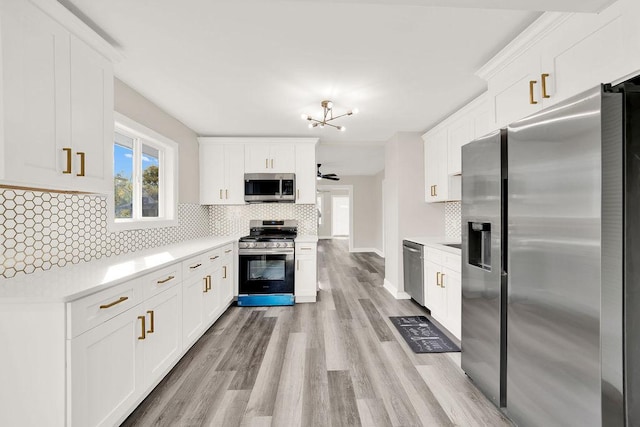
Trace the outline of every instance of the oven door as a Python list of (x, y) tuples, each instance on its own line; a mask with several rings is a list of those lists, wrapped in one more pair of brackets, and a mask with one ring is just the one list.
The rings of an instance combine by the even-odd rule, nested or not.
[(278, 249), (271, 251), (263, 249), (257, 250), (246, 249), (239, 251), (239, 294), (264, 294), (283, 293), (294, 294), (294, 251)]

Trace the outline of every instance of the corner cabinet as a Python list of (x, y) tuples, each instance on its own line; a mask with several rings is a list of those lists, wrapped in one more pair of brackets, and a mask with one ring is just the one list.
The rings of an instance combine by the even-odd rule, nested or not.
[(232, 205), (245, 204), (244, 197), (244, 176), (245, 148), (243, 144), (221, 142), (219, 138), (198, 137), (199, 145), (200, 195), (200, 203), (207, 205)]
[(120, 55), (56, 1), (4, 1), (0, 6), (1, 80), (2, 105), (0, 109), (3, 125), (0, 137), (0, 184), (43, 189), (105, 193), (112, 192), (113, 106), (113, 61)]

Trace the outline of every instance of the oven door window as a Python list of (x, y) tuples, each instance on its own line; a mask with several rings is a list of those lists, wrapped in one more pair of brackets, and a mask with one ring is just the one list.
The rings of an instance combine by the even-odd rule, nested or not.
[(280, 194), (280, 180), (245, 180), (245, 195), (251, 196), (270, 195), (276, 196)]
[(249, 260), (247, 264), (248, 273), (247, 275), (249, 280), (254, 281), (283, 281), (286, 277), (286, 261), (279, 259), (274, 260), (270, 259), (255, 259), (253, 260)]
[(294, 254), (243, 255), (241, 254), (239, 258), (240, 262), (239, 276), (239, 290), (241, 294), (293, 293), (294, 289)]

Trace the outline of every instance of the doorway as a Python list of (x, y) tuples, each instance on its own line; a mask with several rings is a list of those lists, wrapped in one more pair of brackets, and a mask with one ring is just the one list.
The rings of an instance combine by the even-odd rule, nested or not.
[(349, 196), (336, 195), (332, 195), (332, 214), (331, 218), (332, 222), (332, 237), (348, 237), (350, 234), (350, 223)]
[(318, 222), (318, 237), (321, 239), (348, 238), (350, 252), (353, 248), (353, 185), (317, 185), (317, 206), (319, 215)]

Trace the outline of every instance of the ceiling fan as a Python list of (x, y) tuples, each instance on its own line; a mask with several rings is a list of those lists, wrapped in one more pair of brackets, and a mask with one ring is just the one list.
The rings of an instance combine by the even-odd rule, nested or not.
[(317, 180), (324, 179), (336, 181), (339, 181), (340, 179), (337, 175), (332, 173), (330, 174), (322, 174), (320, 170), (321, 164), (317, 164)]

